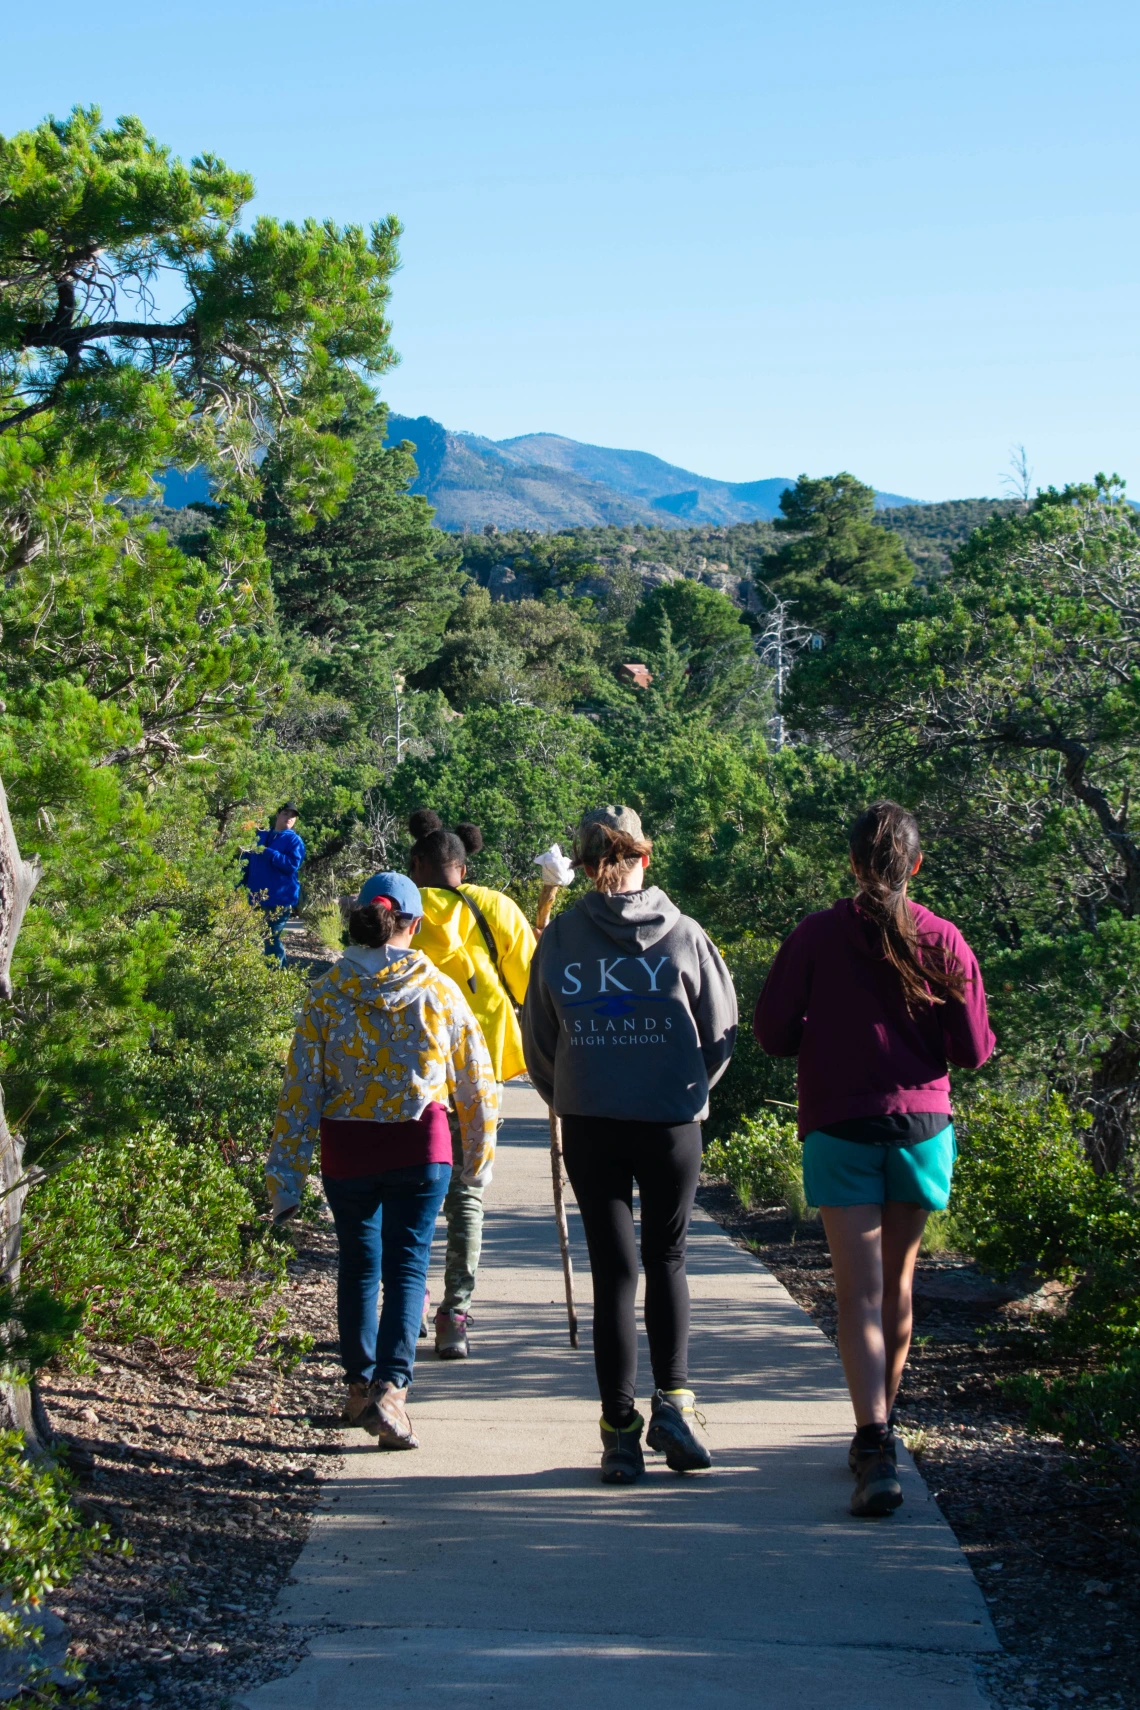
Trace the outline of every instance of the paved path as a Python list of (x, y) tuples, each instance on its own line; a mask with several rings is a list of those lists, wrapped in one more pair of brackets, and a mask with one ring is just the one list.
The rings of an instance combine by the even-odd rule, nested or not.
[[(926, 1710), (982, 1710), (976, 1662), (998, 1647), (982, 1596), (948, 1528), (908, 1459), (902, 1469), (906, 1506), (883, 1522), (848, 1517), (850, 1411), (834, 1350), (778, 1283), (699, 1212), (692, 1228), (690, 1271), (694, 1301), (691, 1373), (716, 1461), (712, 1474), (678, 1479), (653, 1455), (649, 1475), (635, 1487), (604, 1488), (597, 1480), (598, 1414), (589, 1344), (589, 1278), (577, 1211), (570, 1212), (584, 1348), (569, 1350), (551, 1198), (546, 1113), (534, 1093), (512, 1086), (488, 1215), (475, 1328), (477, 1359), (452, 1365), (421, 1358), (411, 1410), (423, 1446), (417, 1454), (379, 1454), (362, 1431), (345, 1432), (344, 1470), (325, 1486), (319, 1515), (278, 1613), (320, 1631), (297, 1672), (241, 1698), (248, 1710), (368, 1710), (394, 1704), (417, 1710), (495, 1705), (498, 1710), (625, 1710), (657, 1689), (692, 1710), (897, 1710), (918, 1699)], [(644, 1347), (642, 1393), (651, 1386)]]

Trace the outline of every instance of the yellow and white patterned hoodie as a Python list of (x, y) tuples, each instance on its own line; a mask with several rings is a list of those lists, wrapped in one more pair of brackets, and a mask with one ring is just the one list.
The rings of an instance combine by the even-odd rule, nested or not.
[(412, 948), (379, 965), (377, 953), (353, 948), (313, 985), (291, 1046), (266, 1169), (267, 1186), (275, 1214), (299, 1203), (323, 1117), (395, 1124), (418, 1120), (431, 1102), (454, 1102), (463, 1141), (463, 1182), (485, 1185), (491, 1178), (498, 1118), (498, 1093), (487, 1048), (479, 1027), (459, 988), (419, 951)]

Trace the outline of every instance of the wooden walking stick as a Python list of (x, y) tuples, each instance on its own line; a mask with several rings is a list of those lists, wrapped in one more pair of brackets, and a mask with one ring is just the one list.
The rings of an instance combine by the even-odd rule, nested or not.
[(564, 1177), (560, 1119), (551, 1109), (549, 1116), (551, 1142), (550, 1146), (555, 1214), (562, 1262), (568, 1319), (570, 1345), (574, 1349), (578, 1348), (578, 1326), (573, 1284), (573, 1273), (564, 1196)]
[[(551, 1108), (549, 1113), (551, 1165), (555, 1214), (563, 1272), (569, 1330), (570, 1345), (574, 1350), (579, 1347), (576, 1306), (574, 1296), (572, 1260), (564, 1195), (565, 1182), (560, 1119)], [(560, 885), (545, 882), (541, 889), (535, 922), (535, 930), (538, 937), (549, 922), (554, 896)]]

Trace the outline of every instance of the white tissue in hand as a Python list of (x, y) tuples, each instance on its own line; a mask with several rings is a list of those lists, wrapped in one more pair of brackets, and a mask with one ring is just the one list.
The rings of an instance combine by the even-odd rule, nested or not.
[(559, 844), (555, 843), (550, 848), (534, 858), (534, 863), (540, 867), (544, 884), (565, 887), (573, 883), (575, 875), (574, 868), (570, 860), (562, 854)]

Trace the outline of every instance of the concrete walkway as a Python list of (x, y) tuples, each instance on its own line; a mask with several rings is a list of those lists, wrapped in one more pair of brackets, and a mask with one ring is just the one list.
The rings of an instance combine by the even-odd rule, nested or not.
[[(495, 1705), (498, 1710), (623, 1710), (657, 1690), (691, 1710), (896, 1710), (918, 1699), (926, 1710), (981, 1710), (976, 1661), (998, 1647), (982, 1596), (950, 1531), (907, 1458), (903, 1468), (905, 1507), (878, 1523), (850, 1519), (846, 1453), (852, 1422), (838, 1361), (829, 1343), (772, 1277), (699, 1212), (692, 1227), (690, 1272), (694, 1302), (691, 1372), (716, 1462), (712, 1474), (677, 1478), (653, 1455), (647, 1479), (630, 1488), (598, 1483), (598, 1413), (589, 1343), (589, 1273), (576, 1210), (570, 1211), (583, 1349), (569, 1349), (551, 1197), (546, 1112), (534, 1092), (512, 1086), (488, 1213), (471, 1361), (446, 1364), (422, 1354), (410, 1410), (423, 1447), (417, 1454), (379, 1454), (363, 1432), (346, 1431), (344, 1470), (325, 1486), (320, 1513), (278, 1613), (319, 1632), (297, 1672), (241, 1698), (249, 1710), (370, 1710), (394, 1703), (415, 1710)], [(652, 1389), (645, 1346), (640, 1392)]]

